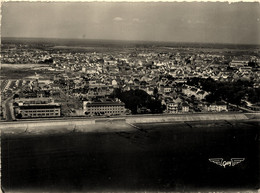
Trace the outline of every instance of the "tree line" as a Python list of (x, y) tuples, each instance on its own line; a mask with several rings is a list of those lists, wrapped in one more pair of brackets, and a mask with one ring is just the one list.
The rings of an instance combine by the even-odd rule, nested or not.
[(252, 103), (259, 103), (260, 101), (260, 88), (253, 88), (253, 84), (255, 84), (251, 81), (247, 81), (239, 80), (232, 82), (223, 82), (215, 81), (214, 79), (210, 78), (205, 79), (201, 78), (192, 78), (187, 81), (188, 86), (189, 85), (199, 87), (206, 91), (210, 93), (207, 97), (206, 95), (206, 101), (212, 103), (216, 101), (219, 101), (224, 100), (230, 103), (238, 105), (242, 105), (243, 99), (245, 99)]
[(131, 110), (132, 114), (136, 114), (139, 112), (138, 109), (143, 108), (149, 109), (151, 113), (161, 113), (166, 109), (165, 105), (163, 105), (161, 104), (161, 100), (158, 99), (153, 97), (147, 93), (143, 90), (138, 89), (126, 91), (123, 91), (119, 88), (117, 88), (113, 91), (112, 96), (113, 98), (117, 98), (124, 102), (126, 108)]

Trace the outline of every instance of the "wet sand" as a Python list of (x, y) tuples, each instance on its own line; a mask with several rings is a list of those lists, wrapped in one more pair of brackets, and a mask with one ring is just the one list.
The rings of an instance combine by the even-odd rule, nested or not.
[[(2, 134), (2, 186), (7, 190), (28, 192), (33, 191), (80, 191), (84, 192), (93, 191), (167, 191), (230, 190), (256, 190), (259, 186), (259, 147), (260, 143), (259, 136), (259, 122), (245, 122), (241, 121), (231, 122), (222, 121), (216, 122), (175, 123), (164, 123), (136, 124), (129, 130), (115, 129), (109, 132), (102, 130), (95, 132), (84, 132), (77, 130), (68, 133), (38, 134)], [(233, 167), (222, 167), (210, 162), (208, 158), (222, 157), (225, 161), (235, 157), (246, 158), (243, 162)]]

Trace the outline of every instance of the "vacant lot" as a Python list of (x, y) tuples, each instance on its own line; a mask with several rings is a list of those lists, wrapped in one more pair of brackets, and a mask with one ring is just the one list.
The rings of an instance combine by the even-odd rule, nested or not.
[(1, 64), (1, 79), (23, 79), (28, 77), (29, 76), (34, 76), (36, 71), (37, 74), (38, 73), (42, 73), (43, 70), (48, 67), (48, 65), (36, 64)]

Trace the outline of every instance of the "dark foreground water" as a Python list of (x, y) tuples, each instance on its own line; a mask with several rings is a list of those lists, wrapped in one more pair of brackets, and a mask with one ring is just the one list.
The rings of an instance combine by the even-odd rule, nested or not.
[[(2, 154), (2, 185), (4, 190), (15, 191), (81, 191), (185, 191), (212, 190), (256, 190), (260, 184), (259, 171), (260, 167), (259, 150), (259, 123), (255, 122), (224, 122), (210, 123), (184, 123), (136, 124), (141, 130), (134, 129), (133, 131), (104, 133), (78, 133), (46, 135), (34, 135), (28, 134), (18, 135), (2, 134), (1, 140)], [(230, 166), (222, 167), (209, 161), (208, 158), (222, 158), (227, 161), (233, 158), (246, 158), (243, 162), (231, 167)]]

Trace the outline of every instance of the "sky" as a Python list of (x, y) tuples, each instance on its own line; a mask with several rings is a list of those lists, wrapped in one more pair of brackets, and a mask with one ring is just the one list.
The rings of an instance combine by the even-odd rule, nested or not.
[(30, 37), (53, 38), (72, 38), (95, 39), (122, 40), (158, 41), (175, 42), (225, 43), (240, 44), (260, 44), (260, 4), (255, 2), (232, 3), (218, 2), (194, 2), (148, 3), (134, 2), (136, 3), (124, 2), (69, 2), (4, 2), (2, 5), (1, 33), (3, 37)]

